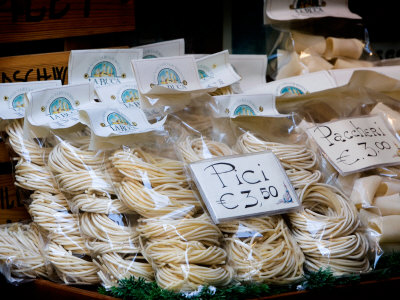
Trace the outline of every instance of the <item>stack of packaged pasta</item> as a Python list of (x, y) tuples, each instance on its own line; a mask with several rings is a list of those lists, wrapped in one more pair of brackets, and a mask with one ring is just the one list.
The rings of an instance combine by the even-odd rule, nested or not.
[[(50, 174), (44, 165), (44, 160), (48, 155), (50, 149), (41, 147), (40, 142), (23, 138), (23, 119), (26, 101), (25, 97), (25, 93), (36, 89), (60, 86), (62, 82), (56, 81), (50, 81), (48, 82), (39, 82), (4, 84), (0, 84), (1, 102), (0, 117), (3, 121), (4, 130), (8, 136), (8, 142), (12, 150), (11, 157), (17, 161), (15, 165), (15, 184), (22, 189), (21, 194), (25, 197), (29, 197), (29, 193), (40, 194), (47, 194), (55, 191), (56, 187)], [(37, 277), (48, 278), (53, 278), (52, 270), (43, 254), (44, 241), (40, 232), (42, 229), (39, 224), (27, 220), (24, 222), (13, 223), (0, 226), (0, 270), (9, 282), (17, 284), (26, 280), (33, 279)]]

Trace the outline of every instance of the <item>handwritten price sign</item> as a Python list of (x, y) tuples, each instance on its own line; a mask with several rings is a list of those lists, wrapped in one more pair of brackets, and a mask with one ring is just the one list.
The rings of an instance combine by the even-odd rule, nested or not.
[(308, 132), (313, 138), (327, 157), (330, 162), (337, 170), (341, 175), (345, 175), (383, 165), (389, 165), (400, 164), (400, 142), (395, 136), (390, 128), (381, 115), (375, 115), (373, 116), (363, 117), (347, 119), (321, 124), (309, 129)]
[(258, 152), (260, 153), (229, 156), (205, 160), (190, 164), (190, 168), (195, 182), (198, 188), (210, 214), (216, 224), (225, 221), (237, 218), (251, 217), (266, 214), (264, 215), (280, 214), (297, 208), (300, 204), (296, 194), (279, 161), (273, 153), (269, 152)]

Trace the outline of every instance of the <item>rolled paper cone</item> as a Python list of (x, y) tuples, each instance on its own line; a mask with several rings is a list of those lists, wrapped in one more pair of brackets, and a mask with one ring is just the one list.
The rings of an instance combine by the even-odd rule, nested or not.
[(322, 55), (325, 52), (326, 46), (325, 38), (322, 36), (310, 35), (297, 32), (292, 32), (292, 36), (295, 50), (298, 54), (306, 49), (309, 49), (316, 54)]
[(371, 62), (367, 61), (359, 60), (344, 58), (338, 58), (335, 62), (333, 69), (337, 69), (356, 68), (369, 68), (374, 66), (375, 65)]
[(278, 73), (276, 79), (276, 80), (283, 79), (289, 77), (301, 75), (306, 68), (301, 62), (298, 54), (295, 52), (279, 51), (278, 49)]
[(358, 210), (362, 207), (366, 208), (372, 206), (373, 199), (378, 188), (382, 180), (382, 177), (376, 175), (372, 175), (374, 176), (363, 177), (356, 180), (350, 198), (357, 208)]
[(330, 37), (326, 39), (326, 47), (325, 52), (323, 56), (329, 60), (335, 57), (344, 57), (356, 59), (359, 59), (362, 54), (364, 46), (364, 43), (357, 39), (352, 39), (336, 38)]
[(396, 132), (400, 131), (400, 113), (392, 109), (386, 105), (381, 102), (379, 102), (372, 110), (369, 114), (383, 114), (392, 126), (393, 128)]
[(323, 58), (319, 56), (306, 53), (307, 52), (302, 52), (300, 55), (300, 61), (307, 67), (309, 72), (314, 72), (332, 69), (333, 65), (328, 62)]
[(381, 236), (379, 242), (382, 243), (396, 243), (400, 242), (400, 215), (392, 215), (388, 216), (378, 217), (371, 220), (369, 224), (371, 228), (375, 229), (379, 232), (380, 230)]
[(400, 194), (396, 192), (396, 194), (385, 196), (376, 197), (374, 200), (374, 206), (380, 209), (382, 216), (395, 215), (400, 215)]

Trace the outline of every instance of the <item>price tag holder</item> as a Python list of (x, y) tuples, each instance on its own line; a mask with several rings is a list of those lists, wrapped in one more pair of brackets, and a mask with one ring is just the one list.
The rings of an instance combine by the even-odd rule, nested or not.
[(371, 116), (345, 119), (321, 124), (306, 130), (318, 145), (329, 161), (342, 176), (380, 166), (384, 166), (400, 164), (400, 142), (393, 133), (391, 128), (380, 114)]
[(227, 156), (204, 160), (192, 163), (188, 165), (195, 183), (208, 210), (215, 224), (233, 219), (253, 217), (263, 215), (270, 215), (283, 213), (297, 209), (300, 205), (297, 195), (277, 157), (270, 151), (239, 155)]

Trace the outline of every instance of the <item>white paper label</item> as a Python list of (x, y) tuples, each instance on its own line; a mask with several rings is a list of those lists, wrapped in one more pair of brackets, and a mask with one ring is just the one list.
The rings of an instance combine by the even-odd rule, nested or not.
[(229, 55), (230, 61), (235, 72), (241, 76), (241, 79), (238, 84), (239, 88), (238, 93), (246, 93), (250, 90), (262, 86), (266, 83), (267, 59), (267, 55)]
[(400, 142), (394, 135), (388, 125), (380, 115), (366, 117), (352, 118), (320, 124), (307, 130), (308, 134), (313, 138), (331, 163), (341, 175), (345, 175), (383, 165), (392, 165), (400, 163)]
[(120, 83), (124, 81), (132, 80), (134, 78), (130, 60), (142, 58), (142, 49), (98, 49), (96, 50), (79, 50), (71, 51), (68, 68), (68, 79), (70, 84), (85, 83), (89, 82), (93, 83), (97, 86), (101, 86)]
[(86, 113), (90, 121), (90, 127), (95, 135), (101, 137), (105, 137), (126, 135), (160, 129), (165, 122), (166, 118), (156, 123), (152, 124), (149, 123), (143, 111), (137, 108), (132, 107), (124, 109), (119, 107), (109, 107), (106, 103), (98, 106), (95, 108), (88, 108), (80, 112), (81, 114)]
[(163, 57), (180, 56), (184, 55), (185, 49), (184, 39), (177, 39), (175, 40), (167, 41), (134, 47), (134, 49), (143, 49), (143, 59), (156, 58)]
[(0, 119), (16, 119), (23, 118), (25, 113), (25, 107), (27, 103), (26, 97), (26, 93), (36, 90), (41, 89), (53, 87), (61, 86), (62, 84), (60, 80), (56, 80), (52, 81), (48, 81), (27, 82), (17, 83), (8, 83), (0, 84)]
[(109, 103), (112, 105), (116, 105), (122, 108), (122, 109), (127, 108), (140, 108), (140, 98), (138, 90), (136, 81), (130, 81), (125, 83), (112, 85), (101, 87), (95, 87), (96, 93), (100, 100), (104, 103)]
[(251, 95), (239, 94), (237, 95), (231, 95), (217, 96), (213, 97), (216, 106), (214, 109), (215, 117), (224, 117), (235, 118), (239, 116), (260, 116), (279, 117), (283, 116), (276, 110), (275, 101), (275, 96), (271, 94), (265, 94)]
[(283, 213), (289, 210), (297, 208), (300, 204), (296, 194), (284, 170), (279, 161), (273, 153), (269, 152), (261, 152), (249, 154), (220, 157), (196, 162), (189, 165), (196, 185), (200, 192), (203, 200), (206, 205), (211, 216), (216, 224), (231, 219)]
[(201, 85), (205, 88), (214, 87), (220, 88), (231, 85), (241, 79), (239, 75), (234, 71), (229, 61), (229, 52), (226, 50), (221, 52), (204, 57), (196, 60)]
[(327, 71), (320, 71), (307, 74), (283, 79), (267, 83), (262, 86), (252, 90), (248, 91), (249, 94), (258, 93), (271, 93), (277, 96), (296, 96), (328, 89), (335, 88), (336, 86), (335, 80), (330, 75)]
[(89, 97), (91, 92), (89, 84), (80, 84), (76, 85), (70, 85), (54, 88), (30, 92), (28, 95), (29, 103), (29, 108), (27, 111), (27, 117), (30, 124), (37, 126), (47, 127), (53, 129), (58, 129), (72, 127), (80, 122), (78, 110), (84, 107), (90, 103)]
[(159, 58), (151, 59), (133, 60), (132, 63), (139, 90), (141, 94), (168, 94), (187, 93), (202, 89), (199, 79), (196, 62), (192, 56), (177, 56), (179, 57)]
[(354, 19), (361, 19), (361, 17), (351, 12), (348, 7), (348, 0), (315, 0), (311, 1), (297, 0), (268, 0), (266, 7), (266, 14), (269, 19), (280, 21), (286, 21), (290, 20), (314, 18), (331, 17)]

